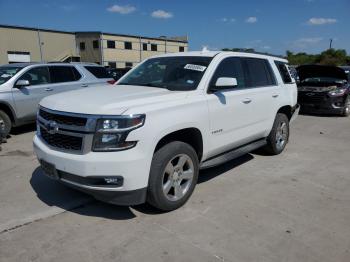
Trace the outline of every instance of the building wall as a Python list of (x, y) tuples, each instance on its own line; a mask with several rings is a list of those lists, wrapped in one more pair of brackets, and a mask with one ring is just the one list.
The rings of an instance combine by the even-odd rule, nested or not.
[[(176, 41), (172, 41), (157, 39), (151, 39), (139, 37), (125, 36), (118, 36), (114, 35), (102, 34), (102, 40), (103, 64), (107, 66), (111, 63), (116, 63), (117, 68), (123, 68), (127, 67), (127, 63), (132, 63), (132, 66), (134, 66), (145, 59), (152, 56), (172, 52), (179, 52), (179, 47), (182, 46), (184, 47), (184, 51), (188, 51), (188, 43), (184, 42)], [(115, 48), (108, 48), (107, 43), (109, 41), (115, 41)], [(125, 42), (131, 42), (132, 46), (132, 49), (125, 49)], [(157, 45), (157, 51), (151, 51), (151, 45), (153, 44)], [(143, 51), (143, 44), (147, 44), (147, 51)]]
[(43, 31), (34, 30), (8, 27), (0, 27), (0, 64), (4, 64), (8, 63), (8, 51), (13, 52), (30, 52), (30, 61), (41, 61), (39, 38), (42, 45), (41, 45), (43, 61), (60, 61), (60, 59), (66, 57), (67, 55), (78, 56), (76, 48), (75, 35), (72, 33), (67, 33)]
[[(76, 40), (78, 49), (80, 53), (80, 57), (82, 62), (93, 62), (101, 64), (102, 63), (101, 58), (102, 60), (101, 47), (100, 38), (100, 34), (96, 33), (86, 34), (87, 33), (81, 34), (77, 33), (76, 36)], [(93, 41), (98, 41), (98, 48), (94, 48), (93, 45)], [(85, 50), (80, 49), (80, 43), (84, 43), (85, 45)]]

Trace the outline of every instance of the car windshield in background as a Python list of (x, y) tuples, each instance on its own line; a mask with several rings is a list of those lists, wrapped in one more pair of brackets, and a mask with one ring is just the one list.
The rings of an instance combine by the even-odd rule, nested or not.
[(12, 66), (14, 67), (0, 67), (0, 85), (6, 82), (10, 79), (22, 69), (24, 67), (18, 67)]
[(203, 57), (178, 56), (174, 57), (166, 57), (149, 59), (134, 70), (121, 81), (118, 85), (130, 85), (149, 86), (153, 87), (164, 88), (175, 91), (182, 91), (195, 90), (197, 87), (204, 73), (212, 59), (211, 57)]

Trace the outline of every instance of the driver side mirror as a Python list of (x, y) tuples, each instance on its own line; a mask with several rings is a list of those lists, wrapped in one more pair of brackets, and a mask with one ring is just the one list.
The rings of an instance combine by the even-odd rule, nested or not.
[(214, 86), (211, 87), (211, 91), (215, 91), (224, 90), (230, 89), (236, 87), (238, 85), (237, 80), (236, 78), (226, 77), (221, 77), (219, 78), (218, 78)]
[(31, 85), (29, 84), (31, 83), (27, 80), (18, 80), (15, 85), (15, 87), (20, 88), (27, 86)]

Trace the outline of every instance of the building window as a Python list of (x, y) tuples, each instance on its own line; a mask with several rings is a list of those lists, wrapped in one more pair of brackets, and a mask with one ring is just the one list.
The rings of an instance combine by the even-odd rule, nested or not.
[(124, 42), (124, 48), (126, 49), (130, 49), (131, 51), (132, 47), (132, 43), (130, 42)]
[(142, 47), (143, 45), (143, 51), (147, 51), (148, 47), (147, 49), (147, 43), (143, 43)]
[(157, 45), (155, 44), (151, 44), (151, 51), (157, 51)]
[(184, 46), (179, 46), (179, 52), (184, 52)]
[(115, 41), (109, 40), (107, 40), (107, 48), (110, 48), (115, 49), (116, 48), (115, 43)]
[(80, 42), (80, 50), (85, 50), (85, 42)]
[(22, 51), (9, 51), (7, 52), (8, 56), (8, 59), (9, 63), (24, 62), (29, 62), (31, 61), (30, 56), (30, 52)]
[(133, 65), (133, 63), (131, 62), (126, 62), (125, 65), (126, 68), (131, 68)]
[(116, 68), (116, 62), (108, 62), (108, 66), (111, 68)]
[(99, 41), (97, 40), (93, 40), (93, 47), (94, 49), (98, 49), (99, 47)]

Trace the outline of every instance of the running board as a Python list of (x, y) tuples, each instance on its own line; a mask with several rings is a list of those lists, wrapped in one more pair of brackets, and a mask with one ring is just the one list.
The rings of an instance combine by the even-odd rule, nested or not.
[(226, 162), (244, 155), (265, 145), (266, 145), (266, 139), (262, 139), (242, 146), (227, 152), (219, 155), (213, 158), (209, 159), (205, 161), (200, 164), (200, 169), (204, 169), (208, 168), (213, 167)]

